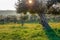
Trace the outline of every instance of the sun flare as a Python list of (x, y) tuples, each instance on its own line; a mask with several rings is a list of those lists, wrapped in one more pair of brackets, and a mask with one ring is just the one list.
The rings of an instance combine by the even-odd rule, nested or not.
[(32, 0), (29, 0), (30, 5), (32, 2)]

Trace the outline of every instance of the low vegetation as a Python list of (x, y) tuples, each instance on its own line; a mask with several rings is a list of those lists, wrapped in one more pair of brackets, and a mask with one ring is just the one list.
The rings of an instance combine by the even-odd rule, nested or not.
[[(46, 35), (45, 31), (46, 32), (43, 28), (42, 25), (41, 25), (37, 23), (29, 23), (27, 24), (26, 22), (22, 28), (21, 24), (16, 24), (10, 23), (8, 24), (4, 24), (2, 25), (1, 23), (0, 28), (0, 40), (50, 40), (50, 38)], [(60, 23), (49, 23), (49, 24), (53, 30), (54, 30), (58, 37), (60, 37)], [(51, 36), (53, 36), (52, 34)]]

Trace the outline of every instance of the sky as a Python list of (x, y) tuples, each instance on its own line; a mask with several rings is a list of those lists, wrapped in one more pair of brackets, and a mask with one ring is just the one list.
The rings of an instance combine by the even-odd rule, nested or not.
[(0, 0), (0, 10), (15, 10), (15, 3), (18, 1), (16, 0)]
[(0, 0), (0, 10), (15, 10), (15, 3), (18, 1), (16, 0)]

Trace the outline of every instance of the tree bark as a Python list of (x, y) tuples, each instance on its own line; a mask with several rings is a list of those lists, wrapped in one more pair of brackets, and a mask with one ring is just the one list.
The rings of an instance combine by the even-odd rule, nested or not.
[(50, 28), (50, 27), (46, 18), (45, 13), (39, 13), (40, 19), (40, 21), (42, 25), (46, 30)]
[(40, 20), (42, 21), (40, 21), (44, 29), (47, 36), (48, 36), (49, 40), (59, 40), (60, 39), (56, 34), (54, 30), (52, 29), (48, 23), (44, 12), (40, 13), (39, 12)]
[(21, 26), (24, 26), (24, 20), (22, 18), (21, 22)]

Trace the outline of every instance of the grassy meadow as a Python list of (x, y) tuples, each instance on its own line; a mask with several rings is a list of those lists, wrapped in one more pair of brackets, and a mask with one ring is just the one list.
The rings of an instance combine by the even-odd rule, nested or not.
[[(41, 24), (35, 23), (25, 23), (24, 26), (20, 26), (22, 25), (20, 24), (8, 23), (10, 24), (0, 24), (0, 40), (49, 40), (53, 39), (53, 35), (54, 34), (49, 35), (52, 36), (52, 38), (50, 38), (46, 35), (46, 31), (44, 29)], [(55, 39), (59, 40), (60, 40), (59, 38), (60, 38), (60, 27), (60, 23), (49, 23), (49, 24), (54, 31), (58, 37), (54, 37), (56, 38), (53, 40), (55, 40)], [(53, 32), (48, 31), (51, 33)]]

